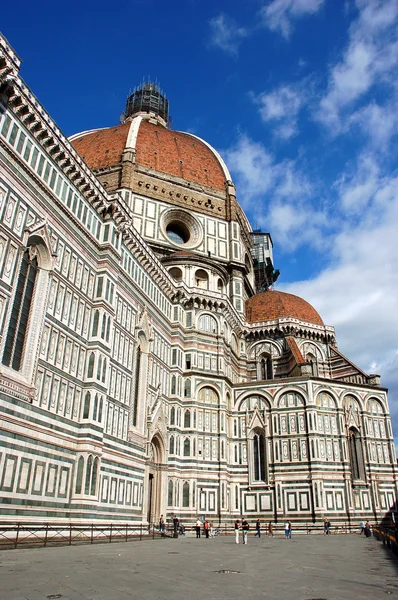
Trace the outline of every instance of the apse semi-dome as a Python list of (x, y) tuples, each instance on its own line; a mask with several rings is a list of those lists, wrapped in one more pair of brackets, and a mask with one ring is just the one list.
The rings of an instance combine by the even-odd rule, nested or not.
[(277, 320), (281, 318), (292, 318), (309, 323), (323, 326), (324, 324), (320, 316), (313, 306), (303, 299), (295, 295), (284, 292), (271, 290), (254, 295), (246, 301), (246, 314), (248, 322), (253, 323)]

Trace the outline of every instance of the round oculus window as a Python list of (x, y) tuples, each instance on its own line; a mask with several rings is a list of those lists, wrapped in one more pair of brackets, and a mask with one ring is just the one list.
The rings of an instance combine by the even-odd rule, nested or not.
[(183, 245), (188, 243), (190, 239), (190, 232), (188, 228), (184, 224), (180, 222), (172, 221), (166, 227), (166, 232), (169, 239), (174, 243), (178, 245)]
[(193, 248), (198, 246), (201, 242), (203, 238), (203, 230), (201, 224), (192, 214), (187, 211), (175, 208), (165, 211), (162, 216), (160, 225), (163, 235), (172, 245), (187, 248)]

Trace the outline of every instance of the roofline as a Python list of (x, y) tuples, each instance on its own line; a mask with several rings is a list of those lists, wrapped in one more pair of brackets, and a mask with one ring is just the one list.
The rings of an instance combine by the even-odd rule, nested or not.
[(90, 134), (95, 132), (113, 128), (112, 125), (111, 127), (107, 127), (99, 128), (88, 130), (71, 135), (73, 136), (68, 137), (69, 142), (75, 141), (77, 139), (86, 135), (90, 135)]

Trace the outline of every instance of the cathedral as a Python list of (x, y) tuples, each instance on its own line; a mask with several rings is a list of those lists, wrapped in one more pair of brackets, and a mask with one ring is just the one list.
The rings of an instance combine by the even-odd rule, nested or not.
[(1, 520), (39, 522), (89, 521), (139, 523), (157, 522), (162, 513), (168, 520), (175, 514), (188, 524), (202, 516), (218, 524), (229, 524), (239, 517), (277, 522), (318, 523), (326, 516), (335, 524), (379, 519), (396, 507), (397, 469), (387, 395), (378, 375), (365, 373), (339, 351), (333, 326), (325, 324), (315, 308), (302, 298), (273, 289), (279, 274), (273, 263), (273, 243), (270, 233), (254, 231), (242, 209), (227, 165), (213, 147), (199, 137), (171, 129), (168, 101), (157, 85), (147, 82), (129, 94), (121, 123), (105, 128), (89, 130), (67, 139), (20, 76), (21, 61), (4, 37), (0, 37), (0, 498)]

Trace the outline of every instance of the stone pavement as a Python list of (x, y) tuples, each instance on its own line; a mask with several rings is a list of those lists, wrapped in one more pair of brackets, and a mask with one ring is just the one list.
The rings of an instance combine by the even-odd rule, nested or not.
[(185, 537), (120, 543), (37, 549), (0, 551), (0, 600), (46, 600), (57, 598), (61, 600), (199, 600), (272, 599), (285, 600), (329, 600), (393, 598), (398, 598), (398, 560), (376, 540), (357, 535), (300, 535), (289, 541), (279, 537), (272, 539), (264, 536), (259, 540), (250, 533), (248, 545), (235, 545), (233, 537), (220, 536), (210, 540)]

